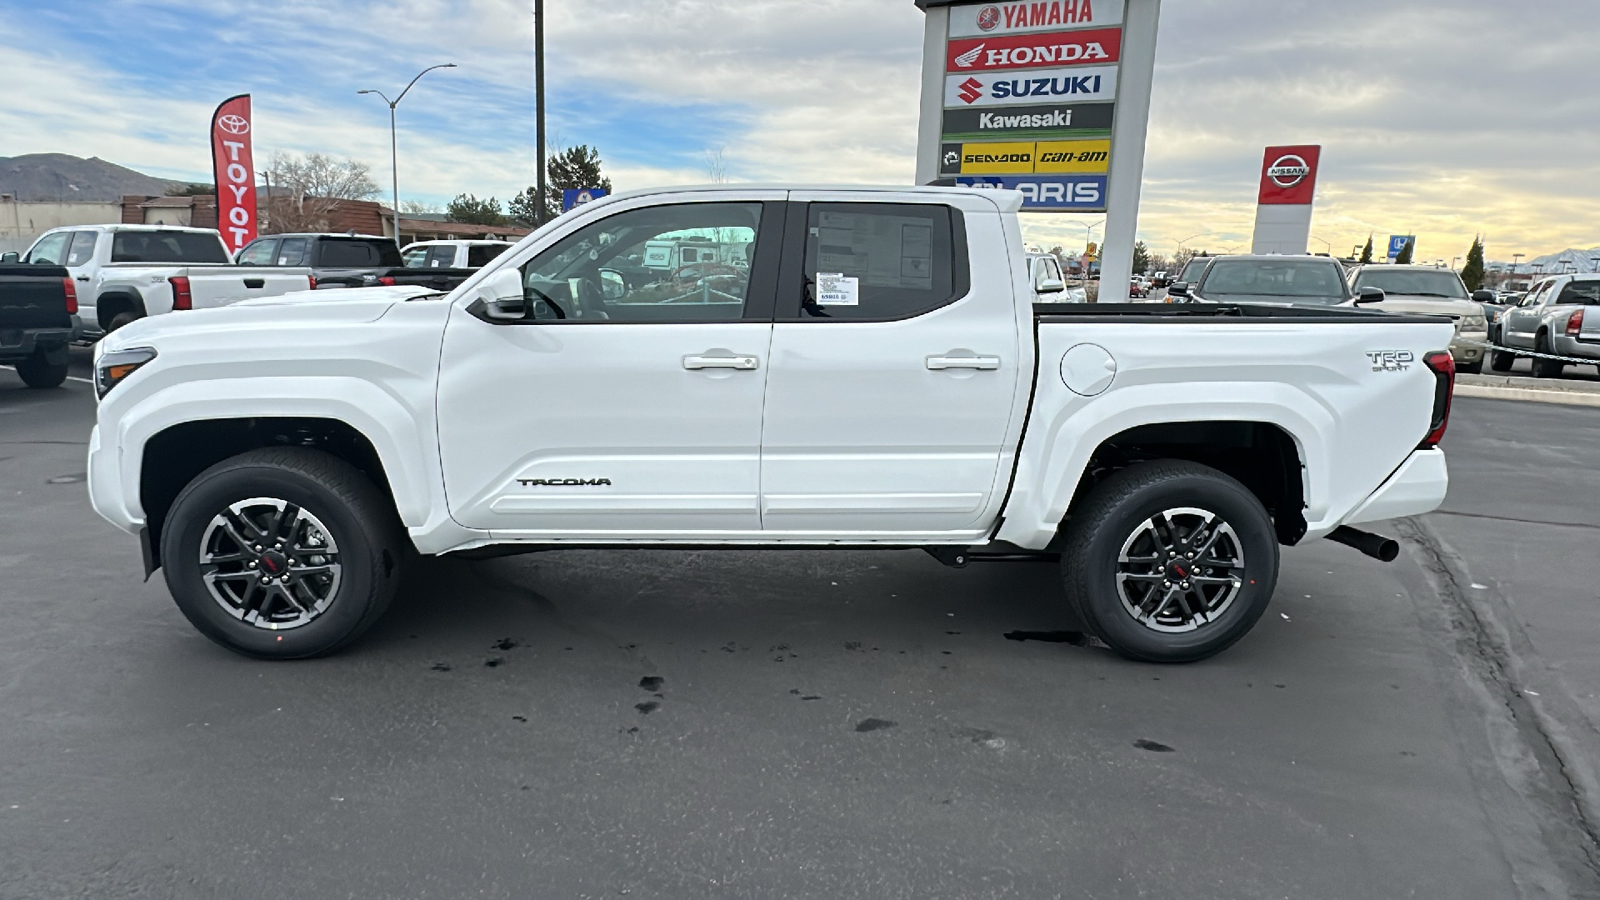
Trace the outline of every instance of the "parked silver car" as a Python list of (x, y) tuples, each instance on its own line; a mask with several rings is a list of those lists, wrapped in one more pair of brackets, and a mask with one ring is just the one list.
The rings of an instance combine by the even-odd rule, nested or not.
[[(1487, 319), (1481, 303), (1492, 300), (1492, 292), (1482, 291), (1470, 296), (1458, 273), (1450, 269), (1431, 266), (1371, 264), (1354, 267), (1349, 274), (1350, 287), (1358, 296), (1357, 302), (1369, 308), (1388, 311), (1448, 316), (1456, 323), (1456, 334), (1450, 348), (1459, 372), (1476, 373), (1481, 371), (1489, 339)], [(1384, 292), (1381, 299), (1373, 300), (1370, 295), (1373, 289)]]
[[(1535, 283), (1517, 306), (1508, 309), (1498, 317), (1493, 334), (1493, 344), (1511, 349), (1493, 351), (1489, 366), (1496, 371), (1508, 371), (1515, 359), (1517, 348), (1550, 355), (1592, 360), (1600, 367), (1600, 309), (1593, 308), (1600, 305), (1600, 274), (1570, 274), (1549, 277)], [(1536, 356), (1531, 359), (1534, 377), (1559, 377), (1568, 363)]]

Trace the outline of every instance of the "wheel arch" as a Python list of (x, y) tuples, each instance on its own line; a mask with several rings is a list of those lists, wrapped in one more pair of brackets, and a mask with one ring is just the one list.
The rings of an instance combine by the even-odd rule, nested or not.
[(149, 314), (142, 295), (135, 289), (130, 287), (117, 287), (102, 292), (96, 296), (95, 309), (97, 322), (102, 331), (109, 332), (109, 324), (114, 317), (124, 311), (134, 310), (142, 317)]

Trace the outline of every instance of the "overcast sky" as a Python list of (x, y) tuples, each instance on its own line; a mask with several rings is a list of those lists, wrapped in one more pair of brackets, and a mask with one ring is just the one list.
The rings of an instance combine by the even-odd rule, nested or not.
[[(1374, 234), (1417, 233), (1419, 259), (1463, 256), (1474, 232), (1485, 234), (1492, 259), (1600, 244), (1600, 0), (1164, 0), (1139, 233), (1153, 249), (1170, 255), (1181, 241), (1218, 251), (1249, 244), (1261, 148), (1270, 143), (1321, 143), (1323, 167), (1312, 233), (1340, 254)], [(236, 92), (254, 94), (258, 158), (278, 149), (354, 156), (388, 186), (388, 109), (358, 88), (398, 91), (420, 67), (450, 60), (461, 68), (430, 74), (400, 106), (401, 197), (442, 203), (460, 191), (507, 198), (533, 180), (531, 0), (64, 0), (0, 0), (7, 46), (0, 59), (0, 156), (52, 151), (100, 157), (160, 176), (210, 180), (206, 126), (215, 103)], [(706, 181), (705, 150), (722, 147), (731, 181), (908, 183), (912, 180), (923, 16), (909, 0), (547, 0), (549, 128), (561, 142), (596, 145), (618, 189)], [(1037, 214), (1024, 220), (1030, 240), (1081, 247), (1085, 230), (1070, 217)]]

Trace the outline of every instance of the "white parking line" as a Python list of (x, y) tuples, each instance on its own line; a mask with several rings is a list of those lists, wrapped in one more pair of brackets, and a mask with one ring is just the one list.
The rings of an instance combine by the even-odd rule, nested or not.
[(92, 379), (69, 375), (66, 379), (74, 381), (92, 385), (94, 383)]

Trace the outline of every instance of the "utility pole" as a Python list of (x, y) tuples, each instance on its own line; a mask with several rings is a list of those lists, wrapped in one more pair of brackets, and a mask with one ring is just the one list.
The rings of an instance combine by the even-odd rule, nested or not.
[(534, 0), (535, 87), (536, 101), (536, 163), (537, 169), (536, 186), (538, 202), (535, 212), (535, 228), (545, 223), (548, 208), (545, 121), (544, 50), (544, 0)]

